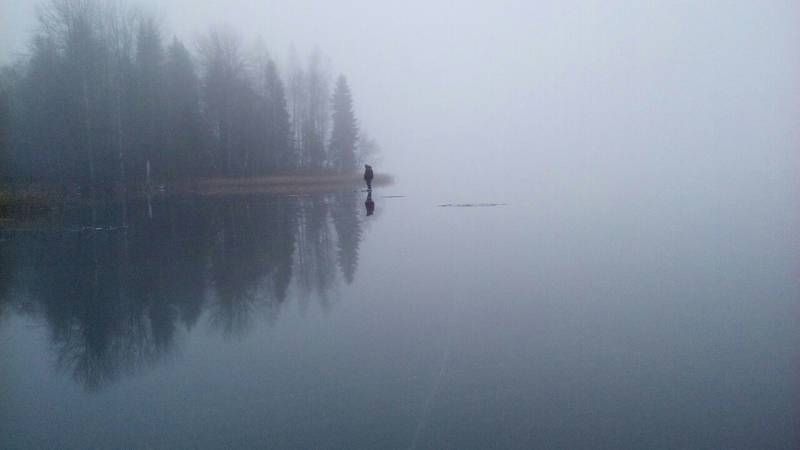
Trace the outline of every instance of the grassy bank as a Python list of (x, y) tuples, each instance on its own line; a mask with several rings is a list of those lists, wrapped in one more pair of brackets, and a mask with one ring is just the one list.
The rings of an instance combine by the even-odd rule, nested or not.
[[(218, 178), (128, 186), (127, 191), (128, 199), (149, 196), (167, 196), (198, 195), (203, 196), (257, 194), (296, 194), (337, 191), (341, 190), (365, 188), (364, 180), (360, 174), (344, 175), (322, 174), (295, 174), (261, 177), (237, 178)], [(0, 189), (0, 218), (16, 213), (28, 214), (68, 205), (90, 204), (94, 202), (110, 202), (122, 200), (125, 190), (118, 186), (111, 191), (98, 193), (96, 198), (73, 187), (37, 185)], [(376, 174), (372, 186), (384, 186), (393, 183), (393, 177), (386, 174)]]
[[(164, 190), (179, 194), (214, 195), (248, 194), (257, 193), (305, 193), (322, 192), (365, 187), (364, 180), (360, 174), (352, 175), (294, 175), (242, 178), (223, 178), (198, 180), (171, 185), (166, 185)], [(373, 186), (383, 186), (391, 184), (394, 180), (391, 176), (384, 174), (377, 174), (373, 181)]]
[(58, 197), (40, 188), (29, 187), (24, 189), (4, 189), (0, 190), (0, 218), (4, 217), (14, 212), (20, 212), (29, 213), (38, 210), (45, 210), (49, 208)]

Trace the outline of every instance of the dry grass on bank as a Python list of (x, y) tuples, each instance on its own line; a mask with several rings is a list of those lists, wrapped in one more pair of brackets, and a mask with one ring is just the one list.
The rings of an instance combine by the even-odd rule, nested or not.
[[(365, 187), (364, 180), (360, 174), (344, 175), (316, 174), (292, 175), (240, 178), (221, 178), (205, 179), (148, 186), (142, 185), (128, 187), (128, 198), (142, 197), (146, 195), (198, 195), (203, 196), (257, 194), (295, 194), (338, 191)], [(92, 203), (91, 198), (79, 194), (77, 189), (66, 189), (55, 186), (32, 185), (23, 188), (9, 189), (0, 189), (0, 217), (19, 212), (28, 213), (68, 204)], [(372, 185), (378, 187), (392, 184), (394, 180), (392, 176), (385, 174), (376, 174)], [(121, 197), (122, 188), (117, 188), (110, 194), (99, 197), (97, 201), (115, 201)]]
[(37, 189), (23, 189), (15, 191), (5, 190), (0, 190), (0, 214), (16, 210), (27, 210), (39, 208), (47, 208), (51, 203), (53, 199), (45, 191)]
[[(216, 195), (262, 193), (307, 193), (331, 191), (361, 187), (365, 187), (363, 177), (359, 174), (352, 175), (297, 175), (275, 176), (243, 178), (220, 178), (201, 180), (176, 184), (172, 187), (175, 193), (183, 193), (205, 195)], [(383, 186), (392, 184), (394, 180), (389, 174), (377, 174), (373, 181), (373, 186)], [(167, 190), (171, 190), (168, 185)]]

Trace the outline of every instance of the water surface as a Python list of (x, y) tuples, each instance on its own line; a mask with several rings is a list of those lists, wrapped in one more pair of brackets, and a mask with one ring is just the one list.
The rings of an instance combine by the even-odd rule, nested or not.
[(96, 211), (72, 210), (36, 223), (7, 224), (0, 235), (0, 356), (0, 448), (797, 448), (797, 299), (796, 210), (787, 189), (744, 190), (735, 203), (711, 188), (701, 195), (661, 197), (658, 188), (625, 195), (595, 190), (551, 196), (433, 195), (403, 184), (374, 192), (375, 213), (367, 218), (364, 191), (295, 196), (269, 195), (206, 199), (165, 199)]

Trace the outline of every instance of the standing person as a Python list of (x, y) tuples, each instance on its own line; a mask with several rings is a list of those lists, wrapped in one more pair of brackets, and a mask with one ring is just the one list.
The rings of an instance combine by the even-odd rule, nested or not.
[(371, 183), (373, 179), (374, 176), (372, 166), (365, 164), (364, 180), (365, 180), (367, 185), (368, 191), (372, 192), (371, 191)]

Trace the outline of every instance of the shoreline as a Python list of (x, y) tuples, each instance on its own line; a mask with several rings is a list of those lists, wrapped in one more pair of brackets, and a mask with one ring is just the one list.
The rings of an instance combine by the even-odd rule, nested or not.
[[(289, 193), (311, 193), (338, 190), (360, 186), (366, 187), (362, 174), (352, 174), (350, 175), (282, 175), (259, 177), (235, 178), (212, 178), (172, 184), (172, 193), (176, 194), (209, 196), (218, 195), (272, 193), (282, 194)], [(376, 174), (372, 182), (373, 186), (384, 186), (391, 185), (395, 179), (389, 174)], [(165, 188), (170, 191), (170, 184)]]
[[(193, 180), (133, 185), (127, 187), (127, 191), (118, 186), (114, 188), (113, 192), (100, 194), (95, 198), (81, 194), (76, 188), (71, 192), (63, 186), (53, 185), (34, 185), (0, 188), (0, 219), (18, 213), (28, 214), (63, 207), (89, 205), (99, 203), (120, 202), (126, 199), (131, 200), (149, 197), (216, 196), (262, 194), (305, 194), (331, 192), (355, 187), (366, 188), (361, 174), (340, 175), (336, 174), (308, 175), (299, 175), (286, 174), (282, 175), (235, 178), (206, 178)], [(376, 174), (371, 185), (379, 187), (390, 185), (394, 182), (394, 177), (388, 174)]]

